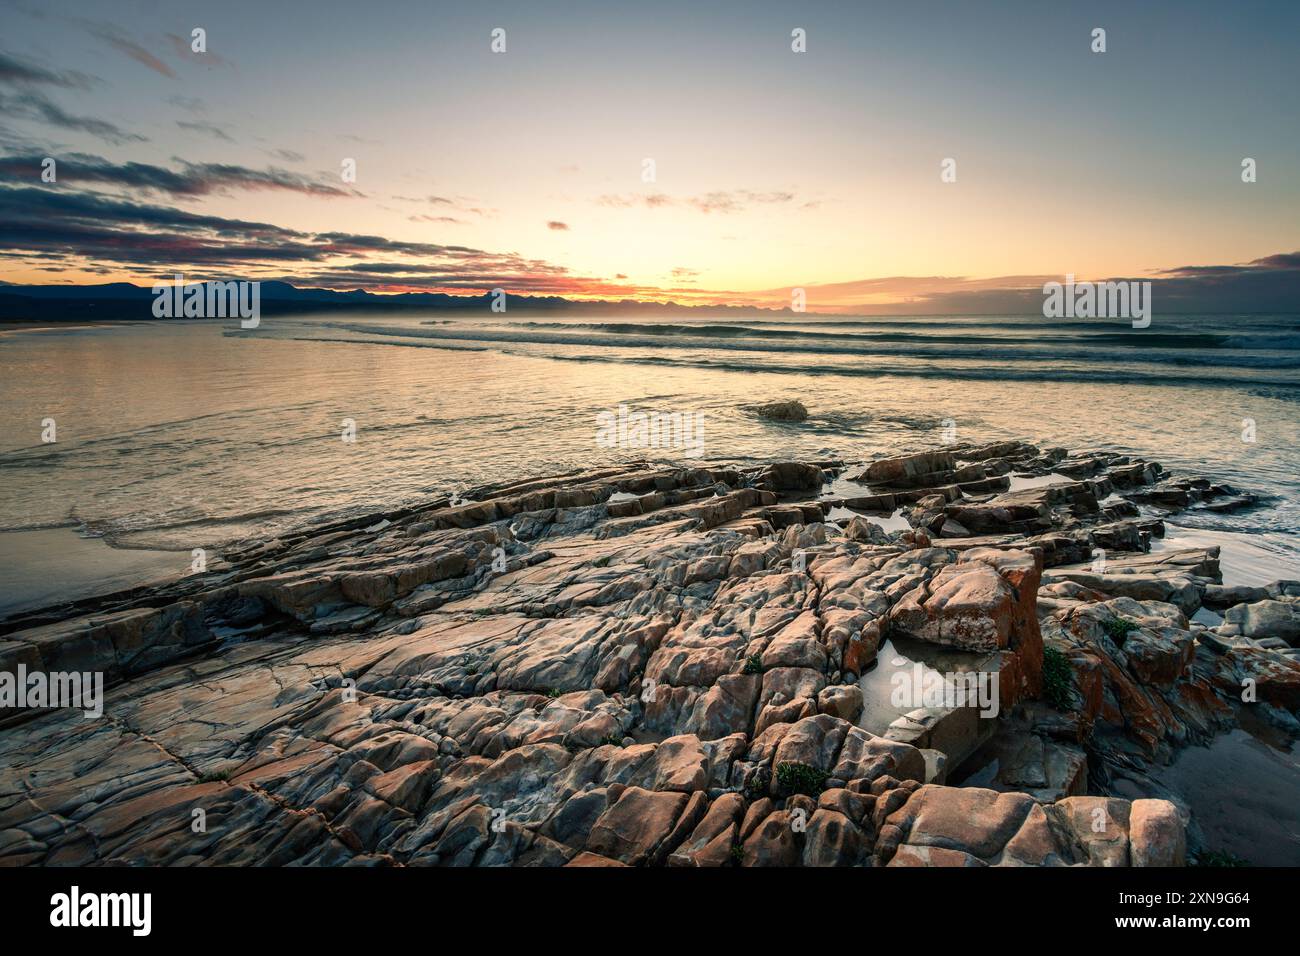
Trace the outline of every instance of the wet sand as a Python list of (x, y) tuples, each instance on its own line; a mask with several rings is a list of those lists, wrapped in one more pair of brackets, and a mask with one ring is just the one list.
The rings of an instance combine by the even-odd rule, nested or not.
[[(1193, 822), (1199, 826), (1206, 850), (1228, 852), (1254, 866), (1300, 866), (1300, 823), (1296, 809), (1300, 804), (1300, 756), (1292, 745), (1284, 749), (1239, 728), (1215, 737), (1208, 747), (1192, 746), (1180, 751), (1172, 765), (1152, 773), (1149, 778), (1161, 785), (1191, 810)], [(1128, 798), (1146, 795), (1120, 782), (1115, 793)]]
[(74, 331), (102, 327), (113, 323), (105, 322), (91, 322), (81, 321), (66, 323), (52, 323), (48, 321), (16, 320), (0, 320), (0, 335), (19, 332)]
[(113, 548), (100, 538), (83, 538), (72, 527), (0, 533), (0, 617), (64, 601), (83, 598), (176, 577), (188, 571), (191, 558), (188, 553)]

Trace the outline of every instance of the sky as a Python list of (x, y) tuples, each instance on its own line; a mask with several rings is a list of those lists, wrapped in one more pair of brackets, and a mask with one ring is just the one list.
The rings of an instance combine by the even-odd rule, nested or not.
[[(1251, 312), (1294, 300), (1300, 268), (1300, 130), (1294, 98), (1300, 82), (1300, 3), (1282, 2), (1017, 3), (628, 3), (245, 2), (0, 0), (0, 281), (31, 283), (151, 282), (180, 271), (192, 278), (273, 278), (339, 289), (520, 293), (784, 307), (801, 287), (810, 311), (932, 311), (1010, 308), (1016, 295), (1062, 276), (1167, 280), (1191, 298)], [(1256, 182), (1242, 182), (1242, 160), (1255, 160)], [(55, 159), (56, 181), (41, 181), (45, 158)], [(192, 50), (194, 28), (205, 30), (206, 52)], [(1093, 29), (1105, 29), (1105, 52), (1093, 52)], [(505, 30), (505, 52), (492, 52), (492, 32)], [(793, 51), (793, 30), (805, 31), (806, 51)]]

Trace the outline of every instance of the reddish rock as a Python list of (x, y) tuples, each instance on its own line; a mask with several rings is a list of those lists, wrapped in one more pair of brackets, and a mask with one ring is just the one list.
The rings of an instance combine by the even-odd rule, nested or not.
[(1155, 799), (1139, 799), (1132, 802), (1129, 816), (1130, 862), (1134, 867), (1185, 866), (1186, 842), (1184, 826), (1174, 805), (1170, 801)]
[(796, 866), (800, 861), (800, 848), (797, 836), (792, 827), (790, 814), (785, 811), (778, 811), (768, 815), (743, 843), (741, 862), (742, 866)]
[(690, 799), (685, 794), (668, 792), (653, 792), (630, 786), (622, 795), (593, 825), (587, 845), (589, 851), (617, 860), (628, 865), (641, 865), (657, 854), (674, 827)]

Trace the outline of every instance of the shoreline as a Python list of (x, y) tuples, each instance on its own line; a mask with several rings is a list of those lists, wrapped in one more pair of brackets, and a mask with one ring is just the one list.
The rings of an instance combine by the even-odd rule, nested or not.
[(188, 553), (116, 546), (99, 537), (86, 537), (78, 533), (74, 524), (62, 527), (5, 531), (0, 532), (0, 627), (8, 617), (41, 610), (44, 606), (70, 601), (100, 599), (118, 590), (132, 590), (158, 586), (188, 568)]
[(117, 321), (112, 320), (90, 321), (80, 319), (74, 320), (68, 320), (67, 324), (51, 324), (50, 321), (22, 320), (0, 318), (0, 335), (19, 332), (74, 331), (115, 326), (125, 324), (132, 324), (137, 320), (129, 320)]

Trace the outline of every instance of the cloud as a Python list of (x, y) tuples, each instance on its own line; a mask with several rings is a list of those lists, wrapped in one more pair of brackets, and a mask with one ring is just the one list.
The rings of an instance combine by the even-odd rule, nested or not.
[(194, 164), (182, 161), (185, 168), (184, 177), (192, 192), (210, 192), (222, 189), (235, 188), (249, 190), (263, 189), (296, 192), (319, 197), (343, 197), (360, 195), (356, 191), (276, 167), (269, 167), (264, 170), (255, 170), (241, 165), (209, 163)]
[(570, 228), (568, 224), (564, 222), (552, 220), (547, 222), (547, 229), (554, 231), (568, 231)]
[[(94, 184), (188, 197), (200, 196), (232, 190), (279, 190), (326, 198), (335, 198), (360, 195), (351, 190), (276, 167), (259, 170), (234, 164), (192, 163), (179, 160), (182, 168), (178, 170), (137, 162), (115, 163), (98, 156), (81, 153), (71, 153), (59, 158), (58, 175), (61, 184)], [(38, 175), (42, 155), (17, 155), (0, 158), (0, 172)]]
[(0, 82), (16, 85), (50, 85), (64, 88), (86, 90), (99, 81), (95, 78), (77, 71), (54, 71), (21, 60), (4, 53), (0, 53)]
[(435, 195), (429, 195), (424, 197), (394, 196), (393, 198), (399, 201), (417, 203), (444, 204), (450, 205), (454, 204), (453, 200), (448, 198)]
[(133, 40), (123, 35), (117, 28), (107, 24), (95, 24), (90, 27), (90, 32), (95, 36), (142, 65), (166, 77), (175, 79), (176, 73), (156, 55)]
[(181, 58), (208, 65), (223, 66), (229, 66), (229, 61), (210, 49), (206, 52), (200, 53), (194, 51), (191, 37), (184, 37), (168, 32), (166, 36), (175, 54)]
[(127, 131), (107, 121), (95, 118), (76, 116), (66, 112), (56, 104), (33, 89), (15, 97), (0, 92), (0, 112), (9, 116), (33, 120), (63, 129), (84, 132), (116, 145), (132, 142), (146, 142), (147, 137)]
[(1203, 266), (1184, 266), (1171, 269), (1157, 271), (1157, 275), (1174, 278), (1259, 275), (1264, 273), (1277, 271), (1288, 272), (1300, 270), (1300, 252), (1276, 254), (1237, 265)]
[(167, 98), (167, 102), (188, 112), (197, 113), (207, 113), (207, 108), (206, 104), (201, 98), (195, 97), (190, 97), (179, 95), (172, 95)]
[[(397, 201), (450, 207), (452, 211), (463, 215), (468, 214), (481, 217), (491, 217), (497, 211), (474, 205), (478, 200), (467, 197), (450, 198), (443, 196), (430, 194), (422, 197), (417, 197), (398, 195), (391, 197)], [(418, 214), (407, 217), (413, 221), (443, 222), (463, 224), (466, 220), (447, 216), (431, 216)]]
[(228, 142), (234, 143), (235, 141), (226, 131), (223, 127), (213, 123), (202, 121), (177, 121), (177, 126), (184, 129), (207, 134)]
[(31, 120), (63, 129), (84, 132), (117, 145), (130, 142), (145, 142), (146, 137), (126, 131), (106, 120), (70, 114), (34, 87), (45, 85), (69, 89), (87, 90), (100, 81), (86, 74), (75, 71), (54, 71), (0, 52), (0, 83), (16, 89), (14, 94), (0, 92), (0, 112), (10, 117)]
[(728, 191), (713, 191), (692, 197), (674, 198), (662, 193), (634, 194), (605, 194), (596, 199), (597, 204), (614, 208), (629, 208), (640, 205), (650, 208), (677, 207), (692, 208), (706, 214), (731, 214), (746, 211), (754, 206), (792, 203), (796, 197), (793, 193), (785, 191), (773, 191), (761, 192), (743, 189)]
[(690, 205), (707, 214), (712, 212), (727, 213), (739, 212), (754, 205), (790, 203), (794, 198), (794, 194), (787, 192), (773, 192), (759, 193), (745, 190), (731, 192), (727, 191), (717, 191), (687, 200)]
[[(1044, 282), (1064, 282), (1065, 273), (982, 278), (894, 276), (806, 286), (808, 310), (849, 314), (924, 314), (937, 315), (1042, 314)], [(1206, 312), (1237, 313), (1294, 312), (1300, 299), (1300, 253), (1281, 253), (1237, 264), (1180, 266), (1141, 276), (1077, 277), (1098, 282), (1150, 281), (1153, 311), (1159, 314)], [(742, 293), (738, 300), (750, 304), (776, 306), (789, 303), (790, 288), (777, 288), (754, 293)]]
[(304, 162), (306, 158), (303, 154), (293, 150), (280, 148), (269, 150), (269, 154), (286, 162)]
[(312, 233), (259, 222), (224, 218), (92, 193), (0, 184), (0, 250), (14, 261), (41, 262), (52, 268), (134, 269), (149, 277), (182, 271), (197, 277), (286, 277), (299, 284), (313, 283), (336, 288), (403, 289), (482, 293), (497, 287), (520, 293), (572, 295), (625, 295), (629, 287), (594, 278), (574, 276), (563, 266), (510, 253), (495, 253), (467, 246), (395, 240), (380, 236), (340, 232)]

